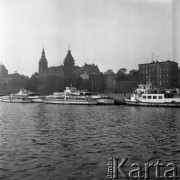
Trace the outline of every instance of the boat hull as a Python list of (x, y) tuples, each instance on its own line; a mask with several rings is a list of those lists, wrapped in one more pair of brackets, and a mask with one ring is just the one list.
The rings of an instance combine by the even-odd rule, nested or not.
[(95, 105), (98, 103), (95, 101), (71, 101), (57, 100), (44, 100), (43, 102), (47, 104), (62, 104), (66, 105), (64, 104), (71, 105)]
[(100, 99), (96, 99), (98, 105), (114, 105), (115, 104), (115, 100), (113, 99), (108, 99), (98, 98)]
[(1, 100), (3, 102), (16, 103), (31, 103), (33, 102), (29, 99), (14, 99), (10, 98), (6, 98)]
[(37, 98), (39, 99), (31, 99), (32, 103), (43, 103), (43, 99)]
[(145, 102), (135, 101), (125, 100), (125, 101), (127, 105), (138, 106), (144, 106), (159, 107), (180, 107), (180, 102), (168, 103), (170, 102), (159, 103), (149, 102)]
[(11, 100), (9, 99), (1, 99), (1, 102), (11, 102)]
[(32, 103), (32, 101), (30, 100), (26, 100), (18, 99), (14, 99), (9, 102), (14, 103)]

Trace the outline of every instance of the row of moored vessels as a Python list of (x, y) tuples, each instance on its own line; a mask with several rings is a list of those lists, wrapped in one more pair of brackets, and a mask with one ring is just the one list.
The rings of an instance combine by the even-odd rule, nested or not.
[[(66, 87), (66, 91), (65, 89), (64, 92), (57, 92), (53, 93), (53, 95), (44, 96), (40, 96), (40, 94), (36, 93), (28, 92), (27, 90), (21, 89), (19, 93), (6, 96), (2, 96), (0, 97), (0, 101), (4, 102), (19, 103), (25, 103), (40, 102), (48, 104), (67, 104), (88, 105), (94, 105), (98, 104), (107, 105), (111, 105), (115, 104), (115, 100), (111, 97), (107, 96), (101, 96), (94, 92), (89, 92), (85, 90), (76, 90), (78, 89), (71, 87), (73, 88)], [(137, 106), (141, 106), (172, 107), (180, 107), (180, 94), (179, 89), (169, 90), (161, 90), (153, 88), (152, 83), (147, 83), (149, 84), (143, 84), (139, 85), (137, 89), (132, 93), (130, 98), (126, 98), (119, 104), (123, 104)]]
[(93, 105), (98, 104), (111, 105), (115, 102), (113, 98), (106, 96), (101, 96), (96, 93), (92, 92), (88, 92), (85, 90), (76, 90), (78, 89), (71, 87), (73, 88), (66, 87), (66, 91), (65, 89), (64, 92), (56, 92), (52, 94), (54, 95), (42, 96), (37, 93), (28, 92), (27, 90), (23, 89), (22, 89), (16, 94), (11, 94), (7, 96), (1, 96), (0, 101), (4, 102), (17, 103), (31, 103), (36, 102), (40, 103), (53, 104), (68, 104), (87, 105)]

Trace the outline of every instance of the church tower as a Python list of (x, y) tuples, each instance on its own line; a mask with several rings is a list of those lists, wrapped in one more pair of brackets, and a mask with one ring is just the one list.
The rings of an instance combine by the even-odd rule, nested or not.
[(72, 78), (75, 74), (75, 61), (73, 57), (72, 56), (71, 51), (69, 48), (67, 55), (64, 60), (64, 72), (65, 82), (67, 83), (64, 83), (68, 86), (70, 86), (72, 82), (71, 81)]
[(6, 77), (8, 75), (8, 71), (4, 65), (3, 65), (1, 61), (0, 68), (0, 78)]
[(39, 74), (40, 75), (47, 75), (48, 73), (48, 64), (45, 54), (44, 48), (43, 48), (41, 57), (39, 61), (39, 72), (38, 70)]

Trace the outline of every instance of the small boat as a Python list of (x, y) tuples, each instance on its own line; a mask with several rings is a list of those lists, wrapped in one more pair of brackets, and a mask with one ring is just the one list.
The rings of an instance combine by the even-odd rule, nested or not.
[(145, 85), (143, 84), (139, 85), (139, 86), (132, 94), (130, 98), (129, 99), (125, 99), (125, 101), (127, 105), (142, 106), (153, 106), (160, 107), (158, 106), (165, 107), (180, 107), (180, 94), (178, 89), (174, 90), (161, 90), (153, 88), (152, 84), (150, 83), (149, 83)]
[(96, 99), (97, 103), (97, 104), (102, 105), (114, 105), (115, 104), (115, 100), (111, 97), (107, 96), (102, 96)]

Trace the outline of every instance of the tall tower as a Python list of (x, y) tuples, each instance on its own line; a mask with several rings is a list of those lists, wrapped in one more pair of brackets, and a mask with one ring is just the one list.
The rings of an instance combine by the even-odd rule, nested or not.
[(48, 71), (48, 64), (45, 54), (44, 48), (43, 48), (41, 57), (39, 61), (39, 72), (38, 70), (39, 74), (40, 75), (47, 75)]
[(70, 86), (72, 77), (75, 75), (75, 61), (73, 57), (72, 56), (71, 51), (69, 48), (67, 55), (64, 60), (64, 74), (66, 85)]
[(8, 71), (5, 66), (1, 63), (0, 66), (0, 77), (4, 77), (8, 75)]

